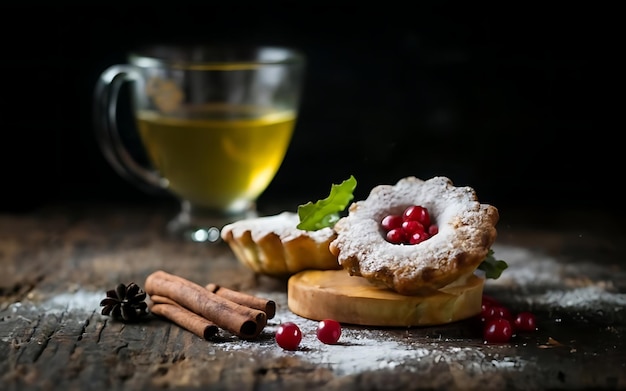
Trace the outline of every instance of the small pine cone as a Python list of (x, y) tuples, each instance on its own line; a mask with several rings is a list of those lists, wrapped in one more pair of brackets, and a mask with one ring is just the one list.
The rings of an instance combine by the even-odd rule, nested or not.
[(127, 286), (121, 283), (114, 289), (107, 291), (107, 297), (100, 302), (100, 306), (102, 306), (102, 315), (109, 315), (116, 319), (120, 319), (125, 322), (135, 321), (147, 314), (147, 310), (146, 295), (145, 291), (133, 282)]

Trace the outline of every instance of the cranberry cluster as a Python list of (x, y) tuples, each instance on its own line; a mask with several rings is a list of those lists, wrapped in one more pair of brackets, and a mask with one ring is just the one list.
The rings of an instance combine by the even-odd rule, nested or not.
[(482, 325), (483, 337), (484, 342), (489, 343), (504, 343), (509, 341), (516, 332), (530, 332), (536, 330), (536, 318), (534, 314), (527, 311), (523, 311), (513, 315), (508, 308), (495, 299), (487, 295), (482, 295), (482, 302), (480, 320)]
[(438, 226), (432, 223), (427, 208), (417, 205), (411, 205), (406, 208), (402, 214), (394, 214), (385, 216), (380, 223), (385, 232), (387, 241), (394, 244), (418, 244), (438, 233)]

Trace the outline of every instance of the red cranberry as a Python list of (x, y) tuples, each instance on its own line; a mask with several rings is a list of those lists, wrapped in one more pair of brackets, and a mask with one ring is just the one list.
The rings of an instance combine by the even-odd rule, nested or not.
[(401, 215), (389, 215), (387, 216), (386, 216), (382, 219), (381, 224), (384, 230), (388, 231), (395, 228), (399, 228), (402, 224), (403, 220)]
[(291, 322), (285, 322), (279, 326), (277, 331), (275, 335), (275, 339), (279, 346), (286, 350), (297, 350), (302, 339), (302, 333), (299, 327), (295, 323)]
[(336, 344), (341, 336), (341, 324), (333, 319), (326, 319), (319, 322), (317, 332), (317, 338), (322, 342), (326, 344)]
[(419, 221), (423, 226), (427, 227), (431, 225), (429, 212), (425, 207), (417, 205), (413, 205), (406, 208), (403, 214), (404, 220), (412, 220)]
[(425, 231), (424, 227), (420, 222), (416, 221), (404, 221), (401, 226), (405, 233), (409, 235), (409, 236), (415, 233), (425, 233)]
[(404, 232), (401, 228), (396, 228), (389, 230), (386, 234), (386, 239), (391, 243), (396, 244), (400, 244), (405, 242), (406, 238), (406, 236)]
[(515, 329), (519, 331), (536, 331), (536, 318), (534, 314), (530, 312), (524, 311), (518, 313), (514, 321)]
[(503, 343), (507, 342), (512, 338), (513, 332), (513, 328), (508, 320), (504, 318), (493, 318), (488, 320), (485, 324), (483, 331), (483, 338), (485, 342), (490, 343)]
[(424, 232), (414, 232), (409, 238), (409, 244), (417, 244), (422, 242), (429, 238), (428, 234)]

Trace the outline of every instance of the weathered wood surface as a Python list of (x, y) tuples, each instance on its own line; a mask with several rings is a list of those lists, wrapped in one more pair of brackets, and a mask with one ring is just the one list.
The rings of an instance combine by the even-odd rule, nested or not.
[[(517, 335), (509, 344), (485, 345), (472, 320), (446, 326), (406, 329), (358, 327), (345, 324), (340, 345), (322, 345), (315, 337), (316, 322), (294, 316), (286, 307), (286, 282), (257, 276), (238, 263), (226, 245), (204, 245), (177, 241), (163, 235), (162, 227), (173, 211), (166, 208), (90, 205), (49, 208), (21, 215), (0, 215), (0, 382), (2, 390), (102, 390), (205, 389), (238, 390), (319, 389), (329, 390), (422, 389), (626, 389), (626, 263), (621, 252), (624, 237), (611, 227), (600, 233), (592, 227), (585, 231), (559, 221), (552, 225), (544, 220), (541, 230), (524, 229), (501, 220), (496, 255), (511, 264), (502, 280), (487, 283), (486, 291), (500, 299), (516, 311), (531, 310), (539, 316), (538, 332)], [(125, 324), (100, 314), (99, 301), (118, 283), (135, 282), (142, 286), (146, 276), (159, 268), (202, 284), (212, 282), (276, 300), (279, 310), (256, 341), (243, 341), (223, 331), (215, 340), (206, 341), (167, 321), (150, 316), (138, 324)], [(272, 337), (280, 321), (297, 321), (305, 334), (300, 351), (282, 351)]]

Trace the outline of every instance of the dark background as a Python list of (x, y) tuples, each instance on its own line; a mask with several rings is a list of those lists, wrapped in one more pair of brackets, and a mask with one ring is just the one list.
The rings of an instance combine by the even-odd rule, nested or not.
[(381, 2), (371, 7), (305, 1), (261, 4), (176, 1), (168, 3), (107, 3), (101, 6), (39, 5), (0, 4), (2, 42), (0, 115), (2, 156), (1, 209), (17, 213), (53, 203), (77, 201), (152, 202), (155, 198), (121, 179), (105, 162), (95, 142), (92, 115), (93, 88), (100, 73), (110, 65), (124, 62), (129, 49), (151, 42), (249, 42), (286, 45), (302, 48), (309, 60), (300, 120), (289, 152), (275, 180), (259, 200), (259, 206), (284, 198), (303, 202), (325, 197), (331, 186), (354, 174), (358, 181), (357, 197), (363, 198), (376, 183), (394, 183), (403, 176), (448, 176), (457, 185), (472, 185), (481, 199), (502, 209), (520, 207), (552, 209), (604, 209), (622, 213), (622, 197), (617, 187), (622, 185), (622, 144), (618, 140), (623, 110), (623, 46), (617, 10), (600, 5), (545, 4), (519, 3), (516, 7), (443, 2), (421, 3)]

